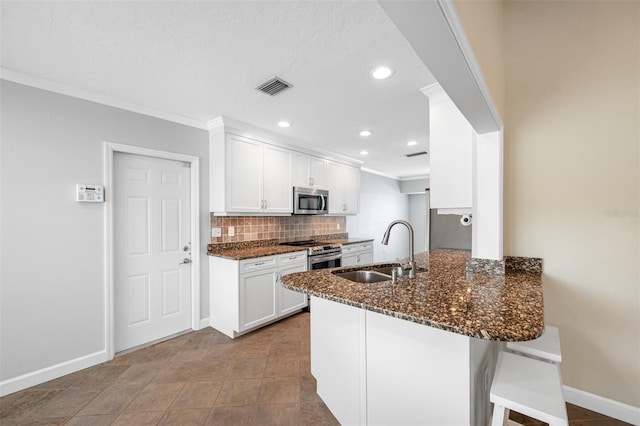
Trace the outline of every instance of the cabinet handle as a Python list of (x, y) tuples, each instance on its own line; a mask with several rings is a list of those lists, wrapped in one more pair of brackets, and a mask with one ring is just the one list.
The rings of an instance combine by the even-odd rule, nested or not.
[(267, 204), (268, 206), (267, 201), (268, 200), (264, 200), (264, 208), (266, 211), (267, 208)]
[(254, 263), (255, 266), (259, 266), (264, 264), (266, 262), (257, 262), (259, 263)]

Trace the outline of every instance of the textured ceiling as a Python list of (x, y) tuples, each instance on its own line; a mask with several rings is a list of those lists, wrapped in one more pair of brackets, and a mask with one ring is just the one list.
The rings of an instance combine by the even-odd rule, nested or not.
[[(311, 2), (307, 1), (275, 2), (240, 1), (208, 2), (14, 2), (2, 1), (1, 60), (4, 69), (48, 80), (99, 95), (205, 122), (222, 115), (286, 135), (306, 145), (332, 151), (364, 161), (364, 167), (399, 177), (428, 174), (428, 156), (406, 159), (405, 154), (428, 149), (428, 99), (418, 90), (435, 80), (375, 1)], [(253, 89), (274, 74), (295, 86), (273, 98)], [(391, 65), (397, 71), (390, 79), (382, 81), (371, 80), (369, 72), (379, 64)], [(365, 127), (375, 133), (365, 140), (357, 132)], [(281, 129), (275, 124), (282, 119), (291, 122), (292, 128)], [(408, 148), (406, 142), (413, 139), (420, 143)], [(368, 156), (360, 156), (360, 150), (370, 151)]]

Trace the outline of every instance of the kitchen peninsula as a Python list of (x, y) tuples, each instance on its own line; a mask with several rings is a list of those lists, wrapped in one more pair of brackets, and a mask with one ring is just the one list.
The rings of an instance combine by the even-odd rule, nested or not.
[[(317, 381), (317, 391), (341, 424), (399, 424), (442, 425), (487, 424), (489, 413), (488, 391), (493, 373), (499, 341), (520, 341), (533, 339), (540, 335), (544, 326), (540, 259), (506, 258), (503, 262), (469, 259), (470, 252), (455, 250), (433, 250), (416, 256), (419, 269), (415, 278), (401, 277), (396, 282), (358, 283), (336, 276), (331, 269), (287, 275), (281, 278), (284, 287), (311, 295), (311, 370)], [(338, 268), (343, 271), (362, 268)]]

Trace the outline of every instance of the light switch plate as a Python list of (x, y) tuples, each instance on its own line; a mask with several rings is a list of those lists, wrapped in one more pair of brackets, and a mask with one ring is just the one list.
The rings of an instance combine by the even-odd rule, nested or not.
[(231, 237), (235, 235), (235, 230), (233, 226), (229, 226), (228, 229), (228, 236)]

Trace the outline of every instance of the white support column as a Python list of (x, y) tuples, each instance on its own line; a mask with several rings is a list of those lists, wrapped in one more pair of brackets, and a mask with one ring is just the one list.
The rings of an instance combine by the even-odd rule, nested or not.
[(501, 260), (503, 256), (503, 130), (477, 135), (473, 143), (473, 208), (472, 257), (481, 258)]

